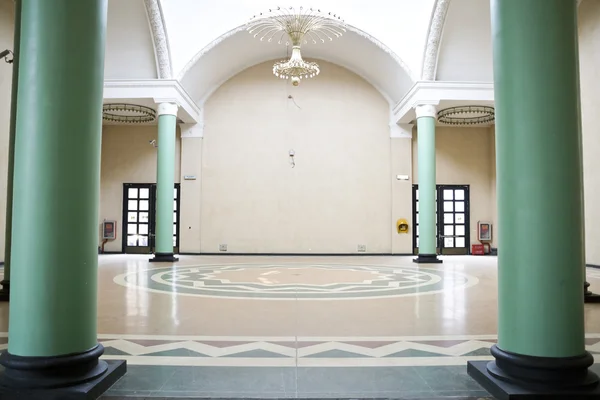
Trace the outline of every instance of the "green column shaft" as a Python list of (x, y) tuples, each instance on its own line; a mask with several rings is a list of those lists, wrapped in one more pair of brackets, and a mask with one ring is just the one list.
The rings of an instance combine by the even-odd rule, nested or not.
[(11, 294), (9, 328), (9, 353), (19, 356), (53, 356), (86, 351), (96, 346), (97, 260), (101, 127), (107, 0), (22, 0), (21, 18), (21, 33), (14, 169)]
[(159, 117), (158, 120), (158, 144), (157, 175), (156, 204), (156, 234), (155, 253), (166, 254), (173, 254), (173, 235), (174, 191), (175, 159), (176, 129), (176, 121), (177, 105), (169, 103), (161, 103), (158, 108)]
[(583, 298), (584, 268), (583, 191), (581, 143), (576, 0), (491, 0), (496, 112), (497, 184), (499, 230), (499, 347), (504, 351), (532, 356), (555, 357), (581, 356), (585, 351), (584, 340)]
[(19, 61), (20, 34), (21, 16), (21, 0), (15, 1), (15, 17), (14, 40), (13, 51), (14, 55), (11, 94), (11, 100), (10, 119), (9, 134), (7, 176), (6, 210), (5, 231), (4, 275), (3, 282), (10, 282), (11, 248), (13, 189), (14, 159), (15, 134), (16, 128), (17, 100)]
[(418, 156), (419, 222), (419, 254), (436, 255), (436, 211), (435, 207), (436, 185), (436, 166), (435, 143), (435, 108), (432, 106), (419, 106), (417, 110)]

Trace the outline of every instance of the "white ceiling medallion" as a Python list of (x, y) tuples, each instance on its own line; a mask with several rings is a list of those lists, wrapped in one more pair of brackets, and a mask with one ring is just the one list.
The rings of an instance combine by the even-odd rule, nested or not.
[(122, 103), (112, 103), (108, 104), (104, 104), (102, 117), (104, 121), (121, 124), (136, 124), (151, 123), (156, 120), (156, 111), (149, 107), (139, 105)]
[(344, 22), (340, 17), (332, 13), (321, 13), (321, 9), (298, 7), (300, 8), (290, 7), (285, 8), (277, 7), (254, 16), (248, 24), (247, 29), (249, 33), (263, 41), (270, 43), (274, 41), (279, 44), (292, 45), (292, 54), (289, 60), (285, 60), (275, 63), (273, 67), (273, 74), (282, 79), (291, 79), (294, 86), (298, 86), (300, 80), (314, 77), (321, 72), (317, 63), (303, 61), (301, 53), (301, 45), (310, 42), (315, 43), (324, 43), (340, 37), (346, 30)]
[(472, 125), (487, 125), (493, 123), (495, 120), (495, 111), (494, 107), (474, 105), (475, 106), (458, 106), (444, 109), (438, 112), (437, 116), (440, 123), (451, 125), (467, 126)]

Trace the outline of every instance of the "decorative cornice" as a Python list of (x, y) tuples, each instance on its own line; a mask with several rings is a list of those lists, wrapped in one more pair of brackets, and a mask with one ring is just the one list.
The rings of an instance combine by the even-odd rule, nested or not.
[(195, 124), (180, 124), (181, 132), (181, 139), (190, 138), (202, 138), (204, 130), (204, 122), (200, 122)]
[(436, 118), (437, 116), (437, 111), (435, 106), (431, 104), (422, 104), (415, 107), (415, 112), (417, 120), (418, 119), (424, 117), (431, 117)]
[(166, 29), (159, 0), (144, 0), (153, 40), (157, 65), (158, 79), (172, 79), (172, 73), (171, 60)]
[[(185, 66), (178, 75), (179, 81), (183, 80), (185, 76), (201, 58), (225, 40), (243, 31), (246, 31), (247, 25), (243, 24), (227, 32), (211, 42), (197, 53), (194, 56)], [(345, 27), (348, 32), (352, 32), (369, 41), (389, 55), (408, 75), (414, 82), (418, 79), (403, 60), (387, 46), (369, 34), (351, 25), (345, 25)]]
[(158, 103), (157, 111), (157, 115), (160, 117), (162, 115), (168, 115), (177, 116), (178, 110), (178, 104), (173, 102), (160, 102), (162, 103)]
[(195, 123), (202, 120), (201, 110), (177, 80), (159, 80), (153, 79), (151, 80), (106, 80), (104, 83), (104, 91), (103, 98), (112, 102), (116, 102), (120, 99), (141, 99), (152, 100), (156, 103), (161, 103), (166, 102), (178, 104), (180, 108), (178, 116), (184, 123)]
[(422, 80), (435, 80), (437, 67), (438, 58), (445, 20), (450, 3), (451, 0), (436, 0), (434, 6), (429, 28), (426, 46), (425, 48), (422, 72), (421, 77)]

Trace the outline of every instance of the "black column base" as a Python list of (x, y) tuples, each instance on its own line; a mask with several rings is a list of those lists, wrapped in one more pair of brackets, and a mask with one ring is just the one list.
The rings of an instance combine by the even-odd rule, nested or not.
[(10, 293), (10, 280), (2, 280), (1, 282), (0, 280), (0, 285), (2, 285), (2, 289), (0, 289), (0, 301), (9, 301)]
[(101, 344), (86, 352), (71, 355), (52, 357), (27, 357), (15, 356), (5, 351), (0, 357), (0, 363), (6, 368), (0, 375), (0, 398), (4, 400), (56, 400), (97, 399), (126, 373), (126, 361), (106, 361), (98, 359), (105, 350)]
[(415, 263), (442, 263), (443, 261), (439, 259), (438, 259), (436, 254), (418, 254), (417, 258), (413, 259), (414, 264)]
[(558, 358), (535, 357), (508, 353), (494, 345), (491, 349), (492, 354), (496, 360), (491, 362), (483, 361), (474, 361), (468, 362), (467, 373), (493, 396), (500, 400), (527, 399), (563, 399), (567, 400), (590, 399), (600, 399), (600, 388), (598, 376), (587, 369), (594, 363), (593, 356), (587, 352), (580, 357)]
[(173, 263), (179, 261), (179, 258), (175, 257), (173, 253), (155, 253), (153, 258), (148, 261), (153, 262), (168, 262)]
[(589, 288), (590, 284), (586, 281), (584, 284), (584, 303), (600, 303), (600, 295), (596, 294), (595, 294), (589, 290)]

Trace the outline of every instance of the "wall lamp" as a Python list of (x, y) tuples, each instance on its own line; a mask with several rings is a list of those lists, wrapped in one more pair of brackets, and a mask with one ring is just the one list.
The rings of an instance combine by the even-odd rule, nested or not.
[[(4, 50), (5, 51), (0, 52), (0, 58), (4, 58), (5, 62), (8, 63), (13, 63), (14, 59), (14, 55), (12, 51), (8, 49)], [(10, 60), (9, 58), (10, 55)]]

